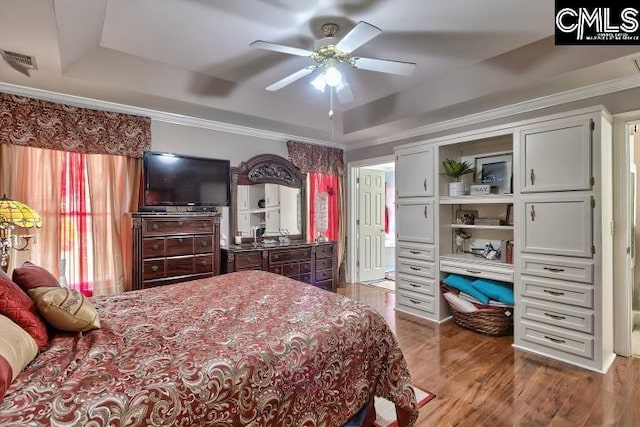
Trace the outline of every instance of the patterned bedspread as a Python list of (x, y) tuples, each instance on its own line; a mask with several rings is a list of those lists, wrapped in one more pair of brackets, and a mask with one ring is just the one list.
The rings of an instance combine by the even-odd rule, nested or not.
[(102, 328), (91, 332), (55, 335), (49, 348), (40, 354), (16, 379), (0, 405), (0, 425), (113, 426), (161, 425), (166, 426), (341, 426), (375, 394), (393, 401), (412, 424), (417, 416), (416, 403), (405, 361), (394, 337), (382, 317), (364, 304), (270, 273), (244, 272), (113, 296), (94, 297), (92, 301), (100, 313)]

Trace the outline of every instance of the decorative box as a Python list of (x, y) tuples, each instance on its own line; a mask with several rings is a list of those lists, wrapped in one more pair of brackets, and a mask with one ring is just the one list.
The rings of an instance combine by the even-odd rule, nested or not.
[(470, 195), (474, 196), (481, 195), (486, 195), (490, 194), (491, 190), (491, 186), (488, 184), (474, 184), (470, 185)]

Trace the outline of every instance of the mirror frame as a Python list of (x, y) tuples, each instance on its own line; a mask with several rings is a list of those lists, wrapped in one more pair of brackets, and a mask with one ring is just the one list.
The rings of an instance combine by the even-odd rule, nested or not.
[[(263, 154), (255, 156), (235, 167), (231, 167), (231, 197), (230, 230), (229, 242), (232, 243), (237, 231), (238, 214), (237, 203), (237, 186), (267, 183), (277, 184), (300, 189), (301, 234), (289, 235), (291, 240), (306, 240), (306, 176), (287, 159), (275, 154)], [(253, 241), (253, 237), (243, 237), (241, 241), (246, 242)]]

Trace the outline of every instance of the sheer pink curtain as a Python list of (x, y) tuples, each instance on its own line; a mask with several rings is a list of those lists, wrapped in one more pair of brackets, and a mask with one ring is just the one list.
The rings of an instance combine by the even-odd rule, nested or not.
[(326, 192), (328, 195), (328, 229), (323, 233), (332, 241), (339, 240), (340, 222), (340, 209), (339, 178), (337, 175), (318, 173), (309, 173), (308, 181), (309, 183), (309, 198), (310, 202), (309, 207), (310, 212), (309, 219), (309, 229), (307, 233), (310, 242), (317, 236), (315, 220), (315, 206), (314, 201), (317, 193)]

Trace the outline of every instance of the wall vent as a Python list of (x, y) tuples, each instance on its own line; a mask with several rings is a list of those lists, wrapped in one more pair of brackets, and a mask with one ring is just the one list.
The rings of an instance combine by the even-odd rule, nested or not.
[(13, 62), (23, 67), (23, 68), (35, 70), (37, 69), (37, 65), (35, 59), (35, 57), (19, 53), (9, 51), (0, 49), (0, 55), (3, 57), (5, 61), (9, 62)]
[(632, 60), (634, 63), (638, 71), (640, 72), (640, 57), (635, 57), (637, 58), (633, 58)]

